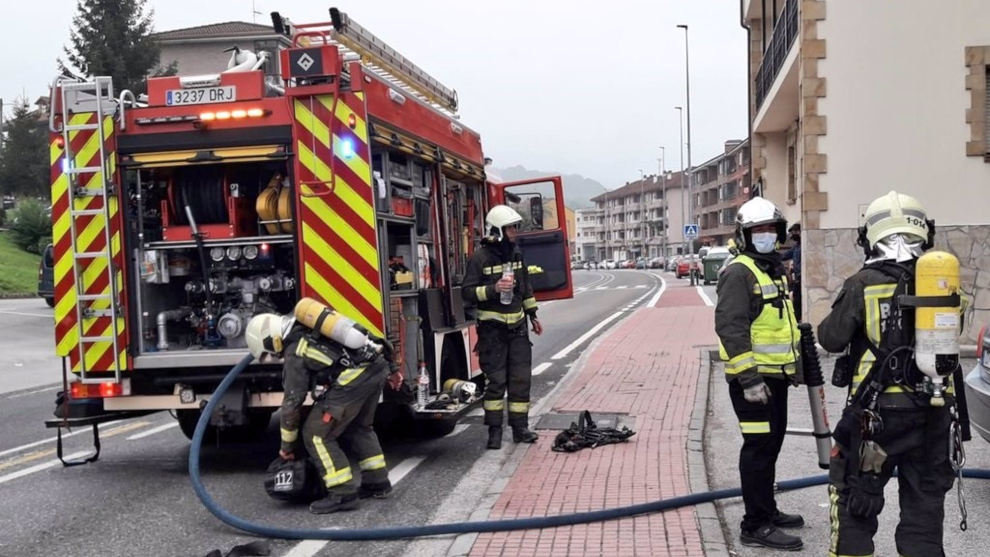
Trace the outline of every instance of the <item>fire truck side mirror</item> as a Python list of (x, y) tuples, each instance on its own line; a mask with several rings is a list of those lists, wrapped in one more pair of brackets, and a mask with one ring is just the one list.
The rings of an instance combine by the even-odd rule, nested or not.
[(531, 222), (534, 230), (543, 230), (543, 225), (544, 209), (541, 196), (538, 195), (529, 199)]

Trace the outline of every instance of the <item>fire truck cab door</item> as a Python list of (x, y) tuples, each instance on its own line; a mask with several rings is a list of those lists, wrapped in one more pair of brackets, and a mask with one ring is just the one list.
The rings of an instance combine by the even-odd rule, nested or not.
[(490, 184), (495, 202), (502, 202), (517, 211), (523, 218), (516, 241), (523, 253), (524, 262), (529, 268), (531, 282), (536, 300), (564, 299), (573, 297), (573, 286), (569, 261), (568, 229), (561, 177), (557, 176), (511, 182)]

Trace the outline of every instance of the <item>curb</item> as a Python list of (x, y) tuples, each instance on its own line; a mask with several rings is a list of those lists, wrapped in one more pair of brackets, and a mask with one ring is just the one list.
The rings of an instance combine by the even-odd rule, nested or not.
[[(698, 381), (694, 405), (689, 426), (687, 453), (689, 481), (692, 493), (703, 493), (711, 490), (706, 462), (704, 438), (710, 391), (711, 360), (718, 357), (717, 352), (708, 348), (699, 349), (700, 361)], [(696, 513), (703, 550), (706, 556), (729, 557), (728, 543), (725, 537), (720, 517), (714, 503), (710, 502), (694, 506)]]

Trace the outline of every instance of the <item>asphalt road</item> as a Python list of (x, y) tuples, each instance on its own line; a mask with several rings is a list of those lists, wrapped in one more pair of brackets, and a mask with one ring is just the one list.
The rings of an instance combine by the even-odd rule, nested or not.
[[(40, 300), (0, 301), (0, 352), (8, 356), (0, 363), (0, 535), (0, 556), (43, 555), (199, 555), (255, 540), (220, 523), (203, 508), (190, 487), (186, 471), (189, 444), (167, 412), (102, 426), (103, 453), (98, 463), (65, 469), (54, 458), (54, 431), (44, 430), (43, 421), (51, 415), (61, 367), (52, 353), (51, 310)], [(473, 415), (445, 438), (427, 441), (385, 440), (384, 449), (395, 491), (389, 500), (365, 502), (357, 511), (324, 516), (311, 515), (304, 507), (283, 505), (268, 498), (261, 487), (261, 472), (278, 451), (277, 423), (273, 423), (264, 438), (248, 443), (203, 448), (202, 469), (206, 486), (223, 507), (248, 520), (294, 528), (357, 528), (434, 523), (438, 517), (450, 521), (451, 508), (473, 509), (484, 490), (453, 493), (453, 487), (475, 477), (484, 486), (487, 474), (502, 463), (506, 451), (486, 451), (480, 415)], [(533, 400), (537, 405), (568, 371), (584, 347), (636, 307), (650, 302), (660, 290), (661, 279), (649, 271), (575, 271), (576, 298), (544, 304), (539, 313), (546, 332), (534, 340), (534, 371)], [(405, 555), (411, 542), (337, 542), (272, 540), (273, 555)], [(77, 430), (65, 441), (67, 454), (85, 451), (92, 446), (87, 430)]]
[[(742, 440), (731, 404), (721, 364), (715, 364), (711, 376), (705, 445), (709, 481), (712, 489), (739, 487), (738, 453)], [(947, 494), (945, 503), (944, 537), (946, 555), (954, 556), (985, 555), (990, 541), (990, 480), (964, 479), (964, 488), (968, 511), (968, 531), (962, 532), (959, 528), (960, 517), (955, 488)], [(777, 494), (779, 508), (785, 512), (803, 514), (807, 526), (791, 532), (802, 537), (805, 545), (804, 555), (827, 555), (829, 543), (828, 494), (825, 485)], [(777, 466), (777, 481), (825, 474), (817, 465), (818, 460), (813, 437), (789, 434), (785, 439)], [(747, 557), (790, 553), (742, 546), (738, 541), (739, 527), (744, 511), (741, 497), (717, 502), (732, 555)], [(878, 557), (898, 555), (894, 542), (894, 532), (898, 514), (897, 483), (895, 478), (889, 482), (885, 491), (886, 504), (879, 520), (880, 526), (874, 540)], [(788, 400), (789, 428), (808, 430), (812, 428), (807, 389), (802, 386), (789, 389)], [(974, 439), (965, 444), (967, 459), (966, 467), (990, 469), (990, 445), (974, 432)], [(827, 410), (832, 427), (841, 416), (845, 390), (833, 387), (826, 381)], [(822, 360), (822, 368), (828, 382), (835, 360), (829, 357)], [(972, 369), (975, 360), (963, 360), (963, 370)], [(717, 299), (713, 287), (704, 287), (713, 301)]]

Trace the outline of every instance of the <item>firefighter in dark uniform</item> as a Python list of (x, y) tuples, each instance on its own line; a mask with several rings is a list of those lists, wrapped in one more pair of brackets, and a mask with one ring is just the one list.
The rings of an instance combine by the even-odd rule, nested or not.
[(778, 208), (764, 198), (754, 198), (740, 207), (736, 220), (735, 242), (739, 252), (721, 275), (717, 286), (718, 300), (715, 312), (715, 323), (731, 401), (740, 425), (743, 441), (739, 461), (739, 467), (745, 512), (741, 525), (740, 539), (744, 545), (796, 551), (804, 546), (801, 539), (779, 529), (801, 527), (805, 523), (801, 516), (780, 512), (774, 499), (774, 486), (777, 459), (784, 438), (787, 421), (787, 390), (797, 370), (799, 334), (781, 259), (775, 249), (786, 240), (786, 222)]
[[(300, 440), (312, 459), (328, 492), (327, 496), (310, 504), (310, 512), (322, 514), (357, 508), (359, 498), (386, 498), (391, 491), (386, 462), (372, 424), (383, 385), (387, 380), (392, 388), (397, 388), (402, 380), (400, 371), (390, 372), (391, 349), (386, 341), (370, 338), (362, 349), (349, 349), (295, 321), (292, 317), (272, 314), (261, 314), (252, 318), (246, 330), (246, 339), (251, 353), (260, 358), (265, 353), (283, 357), (283, 380), (284, 396), (280, 411), (280, 458), (287, 460), (306, 457), (297, 453)], [(337, 441), (344, 440), (352, 451), (360, 469), (361, 485), (356, 488), (349, 460)], [(300, 433), (301, 409), (307, 395), (312, 392), (315, 401)]]
[[(488, 449), (499, 449), (501, 445), (503, 417), (506, 405), (504, 398), (508, 390), (508, 420), (513, 433), (513, 442), (534, 443), (539, 436), (528, 428), (528, 415), (530, 398), (532, 349), (528, 334), (527, 317), (532, 324), (533, 332), (538, 335), (542, 333), (542, 327), (536, 316), (537, 306), (529, 279), (527, 268), (514, 241), (522, 218), (516, 211), (505, 205), (497, 205), (488, 212), (485, 223), (487, 235), (469, 260), (462, 286), (463, 297), (468, 306), (474, 306), (478, 337), (476, 349), (479, 355), (480, 365), (487, 379), (483, 402), (485, 414), (484, 423), (489, 426)], [(512, 277), (504, 276), (508, 269)]]
[[(943, 556), (944, 494), (952, 487), (954, 476), (949, 457), (952, 394), (947, 395), (944, 406), (931, 406), (931, 396), (914, 390), (920, 376), (910, 351), (914, 344), (913, 312), (900, 307), (901, 294), (912, 294), (916, 259), (933, 244), (934, 225), (917, 199), (892, 191), (869, 204), (858, 242), (866, 254), (866, 266), (846, 280), (828, 315), (818, 327), (818, 342), (831, 353), (848, 352), (839, 361), (833, 383), (849, 386), (850, 398), (835, 433), (836, 443), (829, 467), (830, 531), (830, 556), (873, 555), (873, 539), (878, 527), (878, 516), (884, 504), (883, 488), (897, 467), (901, 513), (895, 536), (898, 554), (909, 557)], [(874, 380), (880, 380), (875, 407), (865, 412), (853, 395), (863, 382), (869, 385)]]

